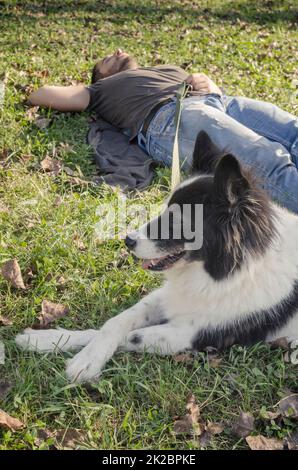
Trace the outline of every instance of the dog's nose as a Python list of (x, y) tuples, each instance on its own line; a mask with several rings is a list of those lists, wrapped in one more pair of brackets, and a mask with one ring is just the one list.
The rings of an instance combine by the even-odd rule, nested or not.
[(125, 243), (128, 248), (128, 249), (132, 250), (135, 246), (137, 242), (137, 240), (133, 239), (128, 236), (126, 236)]

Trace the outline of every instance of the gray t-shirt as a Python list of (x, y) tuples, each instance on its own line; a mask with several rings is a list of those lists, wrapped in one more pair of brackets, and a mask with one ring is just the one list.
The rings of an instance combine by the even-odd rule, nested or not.
[(163, 65), (155, 67), (149, 67), (127, 70), (97, 81), (96, 83), (87, 87), (90, 94), (90, 101), (87, 109), (95, 112), (99, 116), (114, 126), (120, 129), (129, 129), (132, 139), (136, 136), (145, 118), (157, 104), (169, 98), (173, 98), (181, 82), (185, 80), (188, 75), (184, 70), (179, 67), (170, 65)]

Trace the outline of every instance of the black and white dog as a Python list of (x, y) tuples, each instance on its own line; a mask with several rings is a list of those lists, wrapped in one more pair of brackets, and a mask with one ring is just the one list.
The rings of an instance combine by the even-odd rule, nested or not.
[[(210, 345), (221, 350), (234, 344), (249, 345), (261, 341), (268, 341), (285, 336), (292, 340), (298, 339), (298, 217), (272, 203), (260, 187), (231, 154), (220, 156), (205, 133), (200, 133), (196, 143), (193, 162), (194, 175), (179, 186), (172, 194), (163, 213), (126, 239), (126, 243), (135, 256), (144, 260), (143, 267), (153, 271), (163, 272), (166, 276), (164, 285), (147, 296), (134, 306), (106, 322), (100, 330), (70, 331), (62, 329), (42, 330), (27, 329), (16, 338), (17, 344), (26, 349), (47, 352), (57, 348), (63, 351), (83, 349), (67, 362), (67, 376), (74, 381), (89, 381), (99, 376), (106, 363), (118, 350), (172, 354), (188, 350), (201, 350)], [(165, 216), (171, 218), (171, 207), (175, 205), (183, 208), (185, 204), (192, 207), (203, 204), (203, 243), (200, 249), (189, 249), (189, 240), (173, 238), (170, 225), (168, 240), (157, 236), (153, 239), (147, 235), (161, 223)]]

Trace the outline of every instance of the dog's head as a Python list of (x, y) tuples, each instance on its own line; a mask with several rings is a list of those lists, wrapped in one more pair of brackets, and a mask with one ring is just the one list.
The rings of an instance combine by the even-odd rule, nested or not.
[(126, 237), (126, 244), (135, 256), (144, 260), (143, 267), (153, 271), (164, 271), (169, 269), (182, 268), (189, 263), (201, 262), (208, 273), (216, 280), (222, 279), (239, 269), (248, 257), (262, 255), (270, 243), (274, 235), (273, 211), (267, 195), (253, 179), (250, 174), (241, 167), (237, 159), (231, 154), (221, 155), (206, 133), (202, 132), (198, 135), (193, 156), (193, 176), (181, 184), (171, 195), (163, 212), (157, 217)]

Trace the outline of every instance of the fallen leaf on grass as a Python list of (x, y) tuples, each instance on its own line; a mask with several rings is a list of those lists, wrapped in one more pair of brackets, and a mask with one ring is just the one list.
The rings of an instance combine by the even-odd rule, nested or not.
[(6, 317), (0, 315), (0, 326), (8, 326), (12, 325), (12, 321)]
[(283, 450), (284, 446), (284, 444), (282, 440), (274, 438), (267, 438), (261, 435), (257, 435), (259, 436), (248, 436), (246, 437), (246, 441), (248, 445), (251, 450)]
[(45, 129), (50, 125), (51, 121), (52, 120), (48, 118), (38, 117), (37, 117), (34, 122), (36, 126), (40, 129)]
[(208, 422), (207, 426), (206, 427), (206, 431), (207, 431), (213, 435), (217, 435), (222, 433), (224, 429), (224, 427), (222, 423), (218, 423)]
[(30, 107), (27, 109), (25, 114), (29, 121), (31, 122), (35, 121), (39, 118), (38, 109), (39, 111), (39, 106), (32, 106), (34, 107)]
[(63, 170), (68, 176), (74, 176), (75, 174), (75, 172), (69, 167), (65, 166), (64, 165)]
[(60, 429), (52, 431), (45, 429), (41, 429), (37, 431), (37, 436), (35, 439), (35, 444), (39, 446), (45, 441), (52, 438), (53, 444), (53, 448), (60, 449), (69, 449), (74, 450), (79, 446), (83, 444), (83, 442), (86, 437), (85, 433), (79, 429), (73, 429)]
[(17, 260), (13, 259), (6, 262), (2, 265), (1, 272), (3, 277), (9, 282), (10, 282), (13, 287), (20, 289), (26, 289), (23, 280), (20, 268)]
[(173, 430), (176, 435), (184, 434), (199, 437), (199, 442), (201, 447), (206, 447), (210, 444), (213, 435), (217, 435), (223, 432), (224, 428), (222, 423), (214, 423), (209, 421), (207, 424), (202, 418), (200, 413), (200, 409), (196, 402), (194, 395), (190, 395), (186, 406), (187, 414), (174, 422)]
[(86, 247), (82, 240), (80, 239), (78, 235), (76, 235), (73, 237), (73, 241), (76, 247), (81, 251), (85, 251), (86, 249)]
[(21, 421), (16, 418), (11, 417), (11, 416), (4, 411), (0, 409), (0, 428), (4, 429), (8, 429), (12, 431), (16, 431), (21, 429), (25, 426), (24, 425)]
[(66, 448), (71, 449), (75, 449), (84, 442), (82, 442), (86, 436), (85, 436), (84, 432), (78, 429), (68, 429), (66, 430), (62, 429), (56, 431), (55, 439), (56, 447), (65, 449)]
[(203, 436), (206, 431), (206, 424), (203, 420), (200, 415), (200, 409), (197, 403), (194, 395), (190, 395), (186, 405), (187, 414), (181, 418), (174, 422), (174, 434), (185, 434), (199, 436)]
[(290, 395), (285, 397), (279, 402), (278, 407), (280, 414), (284, 417), (295, 419), (298, 419), (298, 394), (292, 394)]
[(12, 384), (6, 381), (0, 381), (0, 400), (4, 400), (11, 390), (12, 388)]
[(5, 148), (1, 150), (0, 153), (0, 161), (4, 161), (8, 158), (9, 154), (9, 150), (6, 148)]
[(212, 355), (208, 356), (208, 362), (210, 366), (210, 367), (214, 368), (218, 368), (223, 360), (223, 358), (216, 355)]
[(125, 249), (121, 249), (119, 255), (118, 254), (118, 259), (113, 263), (116, 268), (121, 268), (124, 264), (125, 266), (126, 261), (129, 257), (130, 255)]
[(174, 361), (178, 363), (185, 363), (193, 361), (193, 356), (192, 356), (189, 354), (178, 354), (173, 357)]
[[(49, 72), (46, 68), (45, 70), (36, 71), (31, 74), (33, 76), (40, 78), (44, 78), (49, 76)], [(34, 43), (32, 46), (31, 44), (31, 49), (35, 48), (36, 46)]]
[(232, 427), (232, 430), (234, 434), (238, 437), (245, 438), (243, 437), (249, 436), (249, 435), (254, 429), (254, 417), (249, 413), (248, 413), (241, 411), (240, 415), (239, 416), (234, 423)]
[(289, 349), (289, 343), (286, 337), (281, 337), (276, 339), (272, 342), (270, 344), (271, 349), (279, 349), (277, 348), (285, 349)]
[(187, 414), (182, 417), (182, 418), (175, 421), (173, 428), (175, 434), (191, 434), (199, 436), (204, 432), (205, 428), (205, 423), (203, 423), (200, 417), (200, 409), (196, 402), (194, 395), (190, 395), (186, 406)]
[[(20, 84), (16, 83), (14, 86), (14, 88), (18, 91), (25, 93), (27, 95), (31, 94), (34, 90), (35, 88), (33, 84), (26, 84), (22, 83)], [(29, 104), (27, 100), (25, 103), (25, 104)]]
[(40, 322), (40, 326), (44, 327), (58, 319), (63, 317), (67, 315), (70, 311), (69, 307), (62, 304), (57, 304), (47, 300), (43, 300), (42, 305), (42, 311), (38, 318)]
[(40, 164), (43, 170), (47, 172), (49, 172), (56, 176), (61, 172), (62, 168), (62, 164), (59, 160), (51, 158), (52, 157), (46, 156), (44, 160), (42, 160)]
[(62, 203), (63, 202), (63, 198), (61, 196), (57, 195), (55, 199), (53, 204), (54, 204), (55, 207), (59, 207)]
[(63, 276), (59, 276), (57, 279), (57, 281), (56, 281), (59, 286), (64, 286), (67, 282), (67, 281)]

